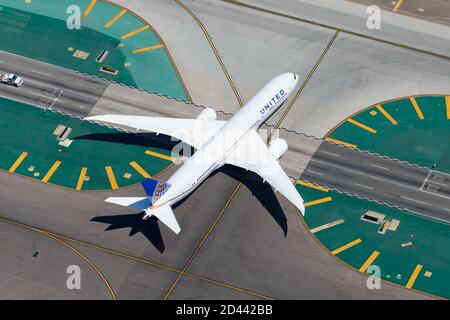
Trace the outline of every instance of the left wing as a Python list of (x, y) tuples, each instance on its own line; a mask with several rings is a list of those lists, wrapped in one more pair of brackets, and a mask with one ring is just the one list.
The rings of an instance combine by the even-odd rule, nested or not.
[(279, 164), (273, 155), (269, 151), (267, 146), (255, 130), (250, 132), (244, 140), (237, 147), (227, 159), (226, 162), (233, 165), (255, 172), (257, 174), (270, 184), (274, 189), (282, 194), (301, 211), (304, 216), (305, 210), (303, 200), (291, 181)]
[(225, 123), (225, 121), (215, 120), (189, 119), (137, 116), (117, 115), (100, 115), (98, 116), (88, 117), (84, 120), (99, 121), (114, 124), (122, 125), (140, 130), (162, 134), (174, 137), (192, 146), (197, 149), (199, 148), (214, 135), (216, 134)]

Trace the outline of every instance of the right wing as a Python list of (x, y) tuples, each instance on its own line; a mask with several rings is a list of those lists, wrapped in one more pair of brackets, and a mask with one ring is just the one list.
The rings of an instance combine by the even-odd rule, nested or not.
[(122, 125), (140, 130), (162, 134), (174, 137), (192, 146), (197, 149), (199, 148), (214, 135), (216, 134), (225, 123), (225, 121), (215, 120), (188, 119), (172, 118), (167, 118), (140, 116), (116, 115), (98, 115), (100, 116), (87, 117), (85, 120), (104, 122), (114, 124)]
[(235, 150), (227, 159), (227, 163), (255, 172), (257, 174), (270, 184), (274, 189), (282, 194), (302, 212), (303, 216), (305, 212), (304, 201), (290, 179), (286, 174), (275, 158), (268, 149), (267, 146), (255, 130), (250, 132), (243, 142), (241, 142)]

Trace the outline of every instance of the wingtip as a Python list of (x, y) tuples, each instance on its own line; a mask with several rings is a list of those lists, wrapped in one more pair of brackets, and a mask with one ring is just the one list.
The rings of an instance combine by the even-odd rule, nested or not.
[(85, 117), (84, 120), (95, 121), (101, 119), (100, 117), (102, 116), (96, 115), (98, 116), (93, 116)]
[(303, 216), (305, 215), (305, 208), (303, 203), (302, 202), (301, 206), (298, 207), (298, 208)]

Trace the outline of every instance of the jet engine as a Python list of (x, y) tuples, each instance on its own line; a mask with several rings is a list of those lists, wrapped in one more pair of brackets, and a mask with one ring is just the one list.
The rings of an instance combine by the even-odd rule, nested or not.
[(215, 111), (211, 108), (205, 108), (197, 117), (197, 119), (202, 120), (215, 120), (217, 119), (217, 115)]
[(270, 153), (274, 156), (276, 160), (280, 159), (283, 155), (288, 149), (288, 145), (286, 141), (282, 139), (275, 139), (270, 142), (268, 148)]

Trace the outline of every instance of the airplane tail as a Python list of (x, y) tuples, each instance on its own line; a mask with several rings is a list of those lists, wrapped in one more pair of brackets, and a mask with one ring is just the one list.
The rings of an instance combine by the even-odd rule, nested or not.
[(145, 210), (144, 220), (154, 215), (174, 232), (177, 234), (180, 232), (180, 228), (170, 205), (168, 203), (157, 208), (151, 208), (151, 205), (157, 201), (169, 188), (171, 184), (161, 183), (156, 180), (147, 177), (141, 184), (147, 196), (145, 197), (111, 197), (106, 199), (105, 202), (112, 203), (123, 206), (141, 210)]

